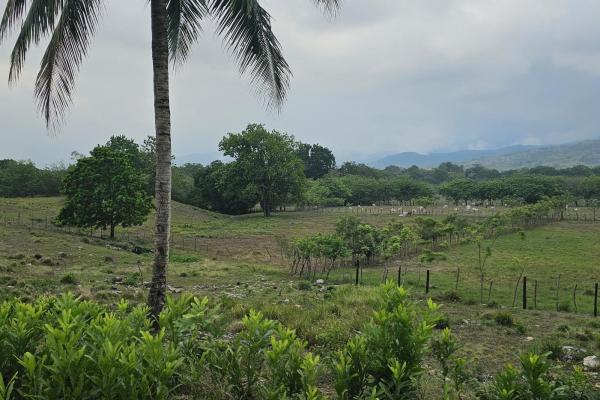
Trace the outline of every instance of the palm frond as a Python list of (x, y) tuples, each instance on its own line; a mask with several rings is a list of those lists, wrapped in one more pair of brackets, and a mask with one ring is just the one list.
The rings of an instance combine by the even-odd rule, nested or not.
[(257, 85), (259, 92), (265, 95), (269, 105), (279, 109), (286, 97), (291, 73), (289, 66), (283, 56), (280, 45), (271, 28), (270, 16), (266, 10), (262, 8), (257, 0), (212, 0), (209, 5), (212, 14), (217, 20), (217, 32), (222, 35), (227, 46), (239, 63), (240, 73), (250, 72), (252, 83)]
[[(18, 77), (24, 64), (26, 55), (32, 43), (37, 45), (40, 40), (51, 32), (55, 24), (55, 20), (61, 9), (63, 4), (63, 0), (32, 0), (26, 16), (21, 25), (20, 31), (11, 54), (9, 77), (9, 82), (15, 81)], [(26, 1), (17, 0), (11, 3), (16, 6), (10, 10), (6, 9), (3, 19), (3, 27), (5, 32), (14, 27), (15, 23), (22, 17), (26, 7)]]
[(0, 22), (0, 42), (4, 39), (9, 32), (14, 28), (14, 26), (21, 22), (25, 13), (26, 9), (26, 0), (8, 0), (6, 4), (4, 13), (1, 21)]
[(168, 0), (167, 7), (168, 31), (169, 49), (171, 61), (175, 63), (181, 63), (185, 61), (189, 54), (191, 46), (197, 41), (198, 37), (202, 30), (201, 23), (204, 17), (208, 15), (208, 10), (206, 0)]
[(314, 4), (318, 6), (323, 8), (328, 12), (332, 14), (334, 14), (341, 6), (342, 0), (313, 0)]
[(41, 67), (36, 79), (35, 88), (35, 93), (40, 109), (49, 127), (51, 122), (56, 122), (62, 118), (72, 99), (75, 76), (79, 69), (81, 63), (87, 52), (90, 39), (94, 32), (101, 12), (102, 0), (64, 0), (62, 11), (59, 19), (54, 28), (47, 48), (41, 62)]

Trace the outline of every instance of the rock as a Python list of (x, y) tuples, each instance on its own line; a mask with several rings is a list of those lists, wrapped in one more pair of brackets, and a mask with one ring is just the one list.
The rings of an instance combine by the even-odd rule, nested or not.
[(584, 367), (588, 369), (593, 370), (600, 368), (600, 358), (594, 355), (590, 356), (588, 356), (583, 359), (583, 363)]
[(525, 341), (533, 341), (534, 339), (533, 337), (529, 336), (525, 338)]
[(123, 281), (123, 277), (119, 276), (114, 276), (112, 279), (112, 283), (119, 283)]
[(38, 253), (37, 252), (34, 256), (35, 259), (40, 260), (42, 257), (42, 255)]
[(323, 279), (317, 279), (315, 282), (315, 284), (319, 285), (323, 285), (325, 283)]
[(582, 348), (578, 348), (573, 346), (563, 346), (561, 350), (563, 354), (562, 359), (564, 361), (569, 361), (569, 362), (582, 360), (586, 353), (586, 350)]
[(172, 287), (174, 286), (167, 285), (167, 288), (170, 292), (175, 293), (180, 293), (184, 290), (182, 288)]

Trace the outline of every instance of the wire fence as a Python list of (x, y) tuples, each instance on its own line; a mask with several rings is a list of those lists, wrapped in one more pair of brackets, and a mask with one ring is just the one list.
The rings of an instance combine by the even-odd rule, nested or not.
[[(424, 247), (417, 245), (406, 245), (396, 261), (401, 266), (389, 267), (366, 268), (368, 279), (373, 280), (392, 278), (414, 288), (450, 301), (455, 294), (466, 301), (479, 302), (481, 291), (484, 304), (515, 307), (525, 304), (525, 308), (532, 309), (566, 311), (597, 315), (597, 276), (591, 276), (585, 279), (570, 277), (565, 274), (546, 275), (529, 272), (520, 274), (498, 274), (485, 278), (482, 291), (478, 282), (479, 278), (472, 269), (458, 268), (454, 271), (445, 269), (425, 268), (421, 266), (402, 265), (403, 261), (415, 258)], [(205, 256), (216, 256), (235, 257), (251, 252), (254, 258), (260, 250), (264, 261), (284, 263), (286, 257), (279, 245), (266, 245), (258, 249), (253, 238), (227, 238), (236, 242), (234, 246), (223, 246), (222, 238), (211, 238), (178, 234), (171, 234), (171, 245), (173, 249), (195, 252)], [(56, 225), (50, 217), (37, 217), (18, 213), (16, 216), (0, 215), (0, 225), (7, 227), (21, 227), (34, 230), (44, 230), (98, 239), (108, 239), (107, 231), (100, 229), (85, 229)], [(147, 228), (116, 230), (115, 242), (129, 242), (141, 252), (152, 252), (153, 233)], [(329, 212), (342, 215), (346, 213), (367, 214), (398, 213), (398, 207), (371, 207), (350, 208), (345, 207), (325, 208), (314, 210), (304, 210), (319, 213)], [(333, 277), (338, 276), (346, 283), (355, 282), (353, 260), (341, 260)], [(593, 209), (579, 209), (563, 213), (563, 220), (595, 223), (600, 221), (589, 216)], [(439, 250), (438, 243), (448, 246), (456, 246), (463, 242), (460, 236), (444, 238), (433, 244), (433, 250)], [(446, 207), (418, 209), (414, 215), (446, 215)], [(532, 228), (556, 222), (557, 217), (538, 220), (527, 227)], [(374, 265), (382, 265), (375, 260)], [(487, 216), (482, 213), (475, 216)]]

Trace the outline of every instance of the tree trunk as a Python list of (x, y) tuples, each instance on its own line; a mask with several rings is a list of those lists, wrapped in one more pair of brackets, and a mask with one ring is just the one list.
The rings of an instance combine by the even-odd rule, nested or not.
[(110, 228), (110, 237), (111, 239), (115, 239), (115, 224), (113, 223), (111, 223)]
[(151, 314), (155, 320), (163, 308), (165, 300), (166, 284), (166, 270), (168, 266), (171, 213), (171, 130), (169, 96), (169, 56), (167, 32), (166, 5), (166, 0), (151, 0), (151, 19), (154, 104), (155, 120), (156, 146), (156, 181), (155, 185), (156, 209), (155, 232), (155, 249), (152, 279), (148, 299)]

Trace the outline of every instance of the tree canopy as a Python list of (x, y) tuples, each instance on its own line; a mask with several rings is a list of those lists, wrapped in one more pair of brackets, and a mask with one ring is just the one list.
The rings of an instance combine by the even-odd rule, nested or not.
[(152, 207), (151, 197), (147, 193), (147, 181), (144, 173), (133, 165), (131, 155), (108, 144), (104, 146), (98, 146), (92, 150), (89, 157), (80, 158), (74, 166), (69, 169), (64, 181), (64, 191), (66, 195), (66, 200), (58, 218), (60, 223), (82, 227), (109, 228), (111, 238), (115, 237), (115, 227), (119, 225), (124, 227), (143, 224)]
[(301, 194), (304, 182), (304, 169), (303, 164), (294, 151), (294, 137), (275, 131), (269, 131), (261, 124), (250, 124), (242, 133), (230, 133), (222, 139), (219, 145), (220, 150), (226, 155), (232, 157), (235, 161), (229, 164), (235, 176), (240, 178), (245, 190), (254, 190), (258, 195), (260, 204), (265, 216), (269, 216), (276, 206), (285, 204), (294, 197), (299, 198)]

